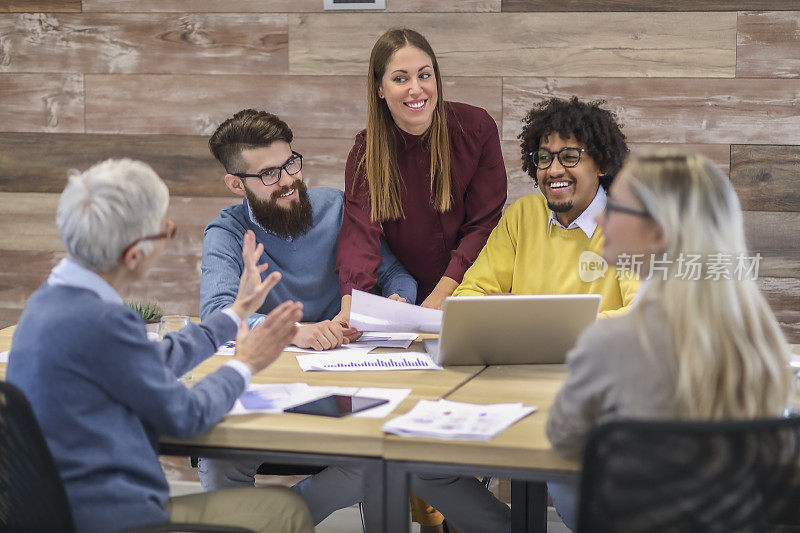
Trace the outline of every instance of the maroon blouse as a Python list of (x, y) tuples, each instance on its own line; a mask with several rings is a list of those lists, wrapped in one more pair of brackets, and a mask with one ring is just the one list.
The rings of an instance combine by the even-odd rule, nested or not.
[(377, 268), (381, 260), (379, 237), (383, 234), (392, 251), (418, 283), (417, 302), (421, 303), (432, 291), (443, 275), (459, 281), (477, 257), (500, 218), (507, 193), (507, 179), (497, 127), (490, 115), (483, 109), (461, 103), (445, 102), (450, 142), (453, 203), (449, 212), (441, 213), (434, 208), (429, 176), (430, 152), (425, 138), (403, 132), (398, 150), (398, 165), (403, 180), (402, 199), (404, 218), (382, 223), (370, 221), (370, 201), (363, 172), (354, 191), (355, 170), (365, 147), (365, 130), (359, 133), (348, 157), (345, 174), (344, 215), (338, 241), (336, 269), (339, 275), (341, 295), (348, 295), (353, 288), (368, 291), (377, 283)]

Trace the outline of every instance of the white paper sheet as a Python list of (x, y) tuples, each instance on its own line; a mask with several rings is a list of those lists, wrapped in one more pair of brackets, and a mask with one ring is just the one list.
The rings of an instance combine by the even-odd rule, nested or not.
[[(283, 350), (287, 352), (309, 354), (319, 353), (332, 354), (338, 354), (357, 353), (366, 354), (378, 346), (372, 346), (368, 344), (362, 345), (357, 344), (352, 346), (348, 345), (344, 345), (340, 348), (321, 351), (316, 351), (312, 349), (304, 348), (300, 348), (293, 345), (288, 346)], [(235, 341), (230, 341), (217, 348), (215, 355), (229, 356), (233, 356), (235, 351)]]
[(9, 358), (9, 351), (2, 351), (4, 352), (0, 352), (0, 363), (7, 363)]
[(344, 345), (338, 348), (326, 350), (318, 351), (306, 348), (300, 348), (292, 345), (285, 347), (284, 351), (288, 352), (306, 354), (318, 354), (341, 355), (354, 353), (361, 354), (366, 354), (375, 348), (367, 346), (349, 347), (349, 345)]
[(348, 353), (331, 355), (327, 353), (296, 355), (298, 363), (303, 371), (380, 371), (403, 370), (442, 370), (441, 366), (436, 365), (427, 354), (416, 352), (401, 352), (389, 354), (371, 354), (359, 353), (349, 349)]
[(354, 342), (347, 345), (342, 346), (346, 348), (359, 348), (363, 347), (380, 348), (392, 348), (407, 349), (411, 344), (419, 335), (415, 333), (387, 332), (364, 332), (360, 338)]
[(310, 386), (304, 383), (289, 383), (287, 384), (252, 384), (235, 403), (229, 414), (234, 415), (261, 413), (281, 413), (287, 408), (332, 394), (339, 394), (363, 397), (387, 399), (388, 403), (352, 415), (362, 417), (383, 418), (389, 415), (410, 393), (411, 389), (337, 387)]
[(358, 330), (374, 332), (399, 332), (440, 333), (442, 318), (442, 311), (431, 309), (393, 300), (357, 290), (352, 290), (351, 309), (349, 325)]
[(235, 345), (236, 345), (235, 341), (229, 341), (219, 346), (216, 350), (215, 355), (229, 356), (233, 356), (235, 353)]
[(488, 441), (508, 427), (536, 410), (533, 406), (525, 407), (521, 403), (482, 405), (442, 400), (436, 401), (420, 400), (411, 411), (387, 422), (383, 426), (383, 431), (401, 436)]

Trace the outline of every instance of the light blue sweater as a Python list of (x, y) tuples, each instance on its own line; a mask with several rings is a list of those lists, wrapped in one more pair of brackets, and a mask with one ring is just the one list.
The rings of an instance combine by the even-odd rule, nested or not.
[[(313, 212), (313, 223), (308, 233), (295, 239), (284, 239), (266, 231), (252, 219), (247, 201), (223, 209), (218, 217), (206, 227), (203, 247), (200, 316), (204, 318), (214, 312), (230, 306), (235, 299), (243, 266), (241, 253), (244, 234), (248, 229), (254, 231), (257, 242), (264, 244), (264, 252), (259, 262), (267, 262), (270, 266), (263, 276), (273, 271), (279, 271), (283, 278), (270, 292), (261, 308), (247, 321), (251, 325), (285, 300), (293, 300), (303, 303), (303, 321), (314, 322), (333, 318), (340, 310), (339, 280), (335, 271), (336, 247), (343, 216), (343, 192), (330, 188), (309, 188), (308, 193)], [(380, 247), (383, 260), (378, 269), (378, 284), (386, 296), (396, 293), (413, 303), (416, 299), (417, 283), (392, 253), (383, 239)]]
[(244, 380), (232, 367), (224, 366), (188, 389), (176, 379), (214, 353), (216, 347), (236, 336), (237, 324), (221, 312), (213, 315), (201, 325), (192, 324), (180, 332), (168, 335), (163, 342), (148, 341), (144, 324), (139, 315), (122, 303), (104, 300), (98, 293), (83, 287), (45, 284), (31, 296), (14, 333), (6, 378), (24, 392), (42, 429), (66, 489), (77, 531), (104, 533), (138, 525), (169, 520), (164, 506), (168, 496), (168, 486), (157, 456), (158, 434), (188, 439), (212, 427), (226, 414), (245, 387)]

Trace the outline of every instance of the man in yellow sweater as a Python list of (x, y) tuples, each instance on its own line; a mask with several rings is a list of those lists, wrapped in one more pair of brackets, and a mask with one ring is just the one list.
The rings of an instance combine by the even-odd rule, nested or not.
[(582, 102), (574, 97), (569, 100), (549, 99), (535, 106), (525, 117), (521, 138), (523, 170), (530, 174), (541, 193), (524, 196), (508, 208), (473, 265), (466, 273), (454, 296), (500, 293), (525, 294), (601, 294), (600, 317), (627, 312), (640, 282), (627, 272), (619, 272), (602, 261), (603, 233), (595, 220), (606, 210), (606, 191), (620, 169), (628, 152), (624, 136), (613, 114), (599, 106), (600, 102)]

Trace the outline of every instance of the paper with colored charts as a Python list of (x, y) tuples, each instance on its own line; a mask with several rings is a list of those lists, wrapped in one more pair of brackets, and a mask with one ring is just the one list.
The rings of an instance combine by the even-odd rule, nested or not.
[(306, 354), (295, 356), (302, 371), (381, 371), (404, 370), (442, 370), (442, 367), (438, 365), (426, 354), (418, 352), (403, 352), (387, 354), (361, 353), (354, 351), (340, 354), (328, 354), (323, 352), (318, 354)]
[(422, 437), (433, 438), (488, 441), (519, 420), (534, 412), (538, 408), (533, 406), (524, 406), (520, 403), (483, 405), (449, 401), (441, 399), (437, 401), (420, 400), (412, 410), (385, 423), (382, 428), (384, 432), (409, 437)]

